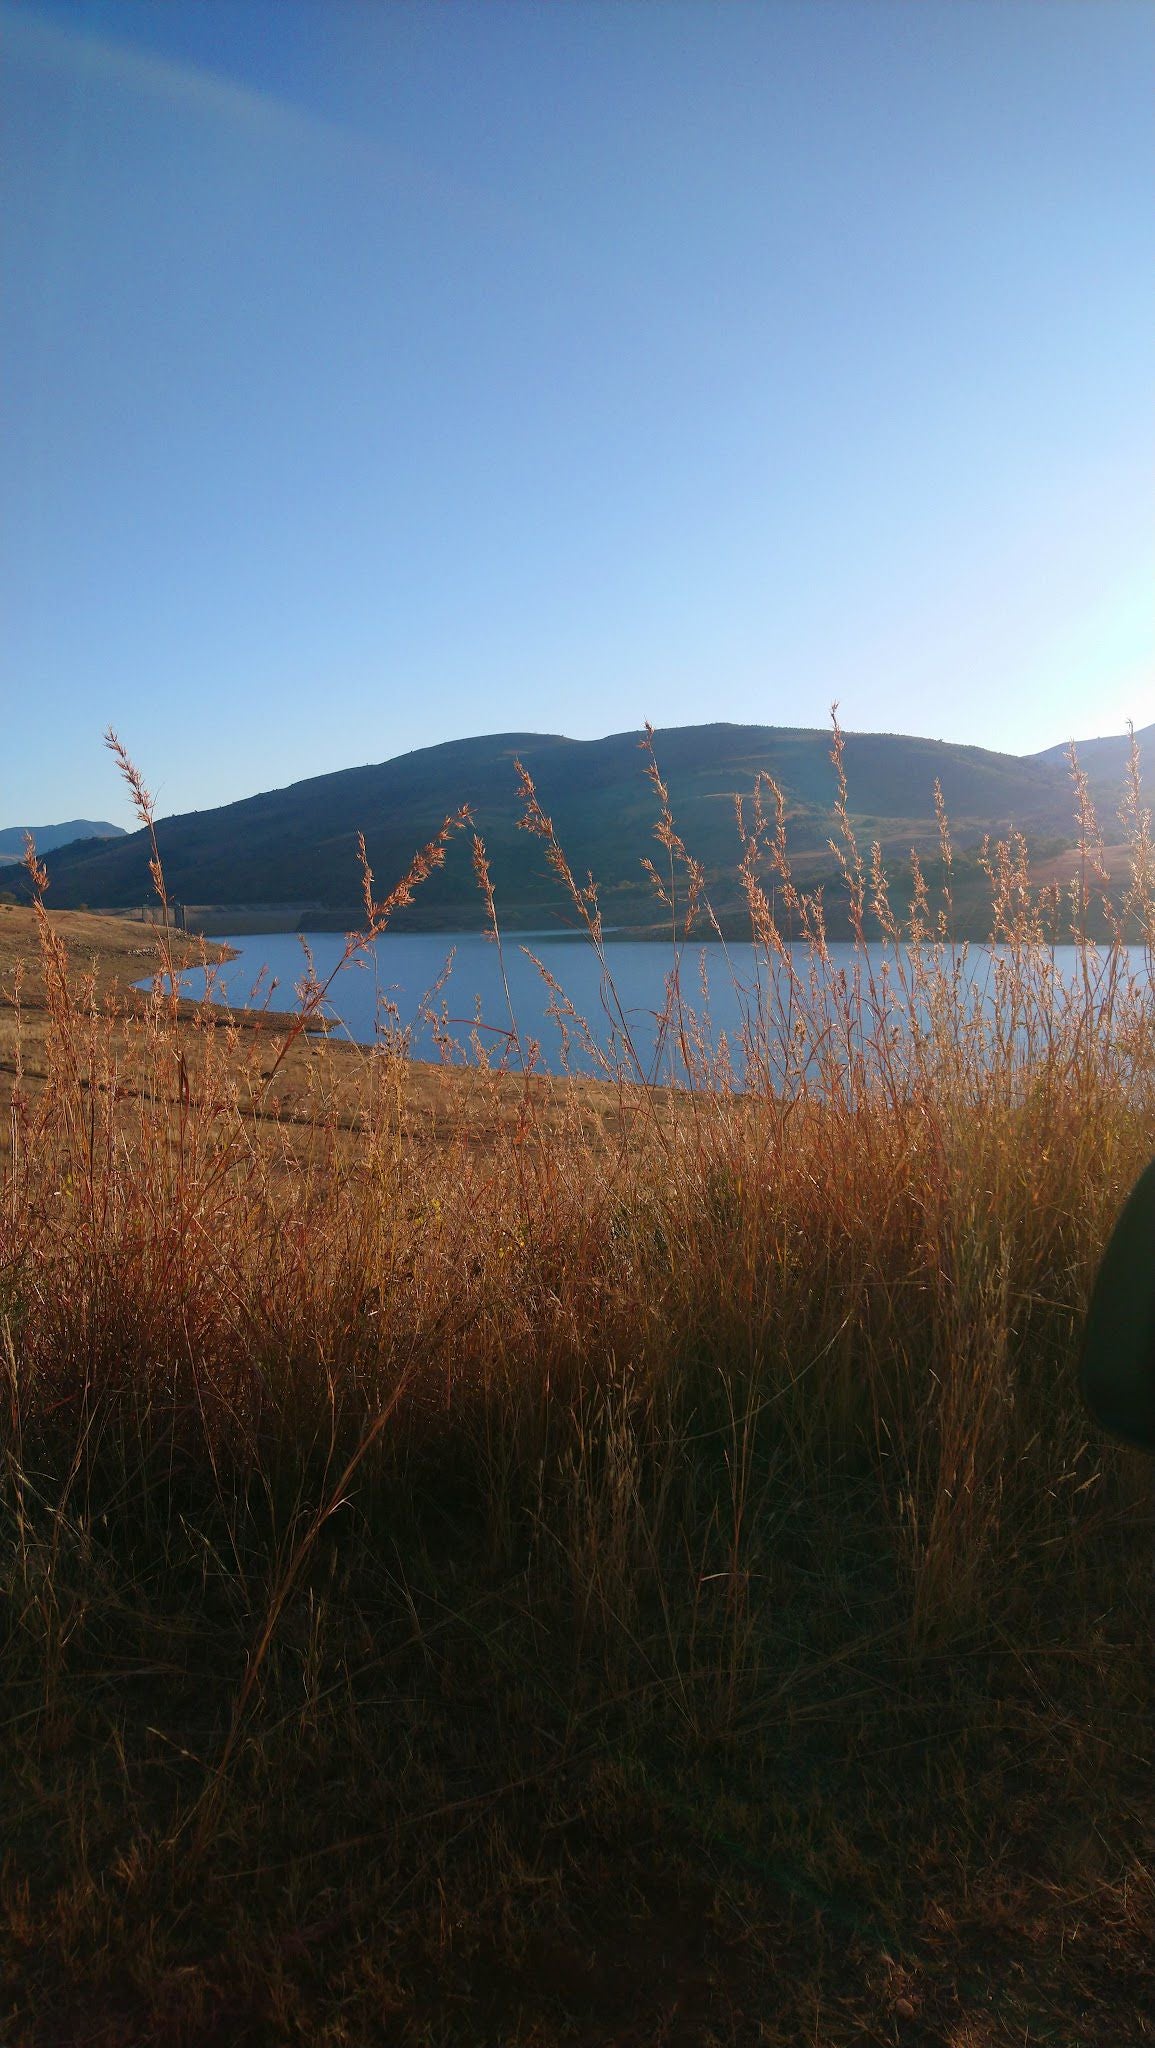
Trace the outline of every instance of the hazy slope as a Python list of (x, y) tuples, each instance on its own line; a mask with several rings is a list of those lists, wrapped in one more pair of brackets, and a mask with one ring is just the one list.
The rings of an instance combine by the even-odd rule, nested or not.
[[(636, 732), (582, 743), (549, 734), (498, 734), (425, 748), (383, 763), (316, 777), (213, 810), (166, 818), (157, 830), (170, 896), (196, 904), (298, 903), (351, 915), (359, 896), (355, 833), (363, 829), (381, 894), (394, 882), (447, 813), (468, 802), (489, 850), (504, 916), (511, 925), (552, 920), (564, 907), (538, 841), (519, 830), (515, 756), (526, 760), (580, 879), (591, 868), (601, 884), (608, 923), (642, 924), (654, 917), (653, 898), (639, 861), (652, 852), (656, 806)], [(1017, 827), (1051, 843), (1071, 838), (1071, 795), (1065, 762), (1047, 757), (1026, 759), (909, 736), (852, 733), (845, 737), (851, 811), (866, 844), (876, 837), (896, 853), (933, 842), (933, 783), (940, 778), (958, 845)], [(791, 847), (827, 872), (834, 780), (826, 731), (718, 724), (659, 731), (656, 751), (686, 843), (704, 863), (720, 904), (732, 904), (736, 848), (733, 794), (750, 795), (759, 769), (779, 780), (788, 798)], [(128, 907), (150, 899), (147, 840), (141, 832), (109, 842), (85, 842), (50, 854), (51, 900), (55, 906)], [(408, 921), (441, 927), (478, 921), (467, 843), (456, 844), (445, 869), (428, 883)]]
[[(1101, 820), (1105, 834), (1109, 839), (1114, 819), (1114, 810), (1127, 768), (1130, 744), (1127, 735), (1111, 735), (1077, 742), (1079, 764), (1087, 772), (1096, 800), (1104, 804), (1104, 814)], [(1148, 765), (1148, 778), (1155, 769), (1155, 723), (1135, 732), (1142, 758)], [(1061, 743), (1028, 758), (1045, 764), (1067, 766), (1067, 748)]]
[(0, 829), (0, 861), (23, 859), (26, 833), (31, 833), (39, 855), (76, 841), (88, 839), (101, 840), (126, 836), (123, 828), (106, 821), (75, 819), (60, 824), (40, 826), (16, 826)]

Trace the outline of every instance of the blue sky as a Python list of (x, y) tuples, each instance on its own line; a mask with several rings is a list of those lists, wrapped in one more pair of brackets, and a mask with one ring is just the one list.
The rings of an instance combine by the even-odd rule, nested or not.
[(114, 723), (168, 811), (191, 809), (468, 733), (521, 728), (591, 737), (652, 721), (823, 724), (834, 697), (848, 728), (912, 731), (1021, 752), (1155, 718), (1155, 10), (1144, 0), (660, 0), (442, 0), (442, 4), (187, 0), (0, 1), (0, 407), (1, 824), (88, 814), (130, 821), (100, 731)]

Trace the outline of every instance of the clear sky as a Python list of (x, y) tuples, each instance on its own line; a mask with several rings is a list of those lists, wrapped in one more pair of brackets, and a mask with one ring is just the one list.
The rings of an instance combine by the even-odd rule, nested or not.
[(1022, 752), (1155, 719), (1155, 5), (1143, 0), (375, 0), (0, 0), (0, 694), (0, 825), (89, 814), (131, 822), (99, 733), (113, 722), (169, 811), (196, 808), (464, 734), (524, 728), (590, 737), (652, 721), (823, 724), (833, 697), (848, 728), (910, 731)]

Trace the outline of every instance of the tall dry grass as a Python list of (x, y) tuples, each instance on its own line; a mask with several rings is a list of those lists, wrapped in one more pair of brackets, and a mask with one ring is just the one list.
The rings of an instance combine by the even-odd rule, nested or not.
[[(538, 1083), (512, 1013), (502, 1057), (463, 1079), (446, 1044), (446, 1126), (435, 1145), (413, 1139), (402, 1031), (359, 1053), (312, 1040), (332, 987), (306, 967), (298, 1021), (277, 1053), (179, 998), (168, 953), (142, 1006), (103, 1001), (71, 969), (30, 850), (50, 1035), (47, 1085), (13, 1084), (0, 1204), (0, 1338), (6, 1383), (1, 1518), (10, 1843), (0, 1891), (27, 2039), (65, 2040), (80, 2007), (101, 2012), (105, 2039), (200, 2039), (234, 2007), (256, 2038), (343, 2038), (392, 1997), (396, 2038), (455, 2038), (417, 1983), (520, 1982), (500, 2038), (529, 2041), (550, 1999), (527, 1959), (543, 1925), (577, 1946), (610, 1867), (652, 1905), (653, 1868), (704, 1869), (749, 1936), (768, 1896), (893, 1950), (930, 1896), (963, 1942), (964, 1902), (1013, 1891), (1061, 1986), (1064, 1915), (1096, 1885), (1122, 1954), (1152, 1908), (1145, 1597), (1151, 1529), (1143, 1461), (1099, 1439), (1079, 1405), (1073, 1361), (1097, 1256), (1155, 1137), (1150, 981), (1155, 879), (1136, 756), (1123, 805), (1134, 861), (1105, 946), (1086, 938), (1092, 889), (1106, 893), (1087, 781), (1072, 762), (1083, 858), (1067, 898), (1033, 889), (1022, 841), (986, 850), (996, 942), (981, 964), (951, 937), (949, 828), (938, 792), (945, 891), (933, 902), (916, 861), (901, 915), (879, 852), (857, 847), (834, 725), (834, 838), (858, 943), (849, 971), (830, 952), (821, 901), (793, 884), (782, 794), (764, 777), (737, 811), (738, 857), (759, 968), (745, 990), (742, 1044), (719, 1046), (684, 982), (712, 910), (646, 735), (660, 852), (649, 871), (672, 928), (663, 1036), (688, 1085), (655, 1088), (617, 996), (594, 883), (578, 883), (524, 769), (523, 811), (603, 967), (611, 1050), (553, 986), (555, 1011), (604, 1072), (603, 1086)], [(469, 819), (448, 821), (384, 903), (364, 867), (366, 922), (345, 960), (368, 946)], [(290, 1044), (308, 1045), (306, 1104), (286, 1113), (276, 1085)], [(318, 1924), (331, 1964), (319, 1985), (292, 1948), (292, 1926)], [(474, 867), (494, 942), (503, 943), (484, 847), (474, 839)], [(368, 1915), (385, 1947), (374, 1966), (355, 1959)], [(864, 1963), (855, 2024), (885, 1995)], [(1075, 976), (1056, 970), (1055, 934), (1079, 947)], [(152, 799), (114, 742), (148, 829)], [(789, 1997), (815, 1994), (802, 1958)]]

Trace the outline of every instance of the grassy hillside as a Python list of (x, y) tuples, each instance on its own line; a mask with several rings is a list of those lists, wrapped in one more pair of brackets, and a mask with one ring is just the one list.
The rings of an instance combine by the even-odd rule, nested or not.
[[(1115, 949), (1064, 983), (1021, 902), (1003, 966), (978, 1012), (949, 952), (925, 948), (899, 981), (839, 972), (821, 950), (784, 970), (769, 937), (744, 1048), (697, 1038), (695, 1090), (569, 1083), (481, 1066), (426, 1069), (432, 1114), (414, 1116), (405, 1048), (315, 1043), (301, 1019), (242, 1019), (108, 986), (91, 949), (119, 943), (133, 980), (153, 934), (13, 908), (0, 921), (0, 1348), (0, 2035), (7, 2048), (457, 2048), (755, 2048), (1043, 2048), (1137, 2048), (1152, 2041), (1155, 1836), (1149, 1459), (1105, 1438), (1080, 1401), (1076, 1368), (1088, 1294), (1112, 1221), (1155, 1144), (1155, 1033), (1147, 987)], [(749, 1092), (729, 1087), (740, 1049)]]
[[(653, 850), (657, 803), (636, 732), (581, 743), (555, 735), (509, 733), (456, 741), (382, 763), (314, 778), (214, 810), (164, 819), (157, 829), (171, 897), (194, 904), (300, 903), (305, 923), (346, 922), (360, 893), (355, 836), (363, 830), (378, 883), (389, 887), (448, 813), (467, 803), (488, 849), (501, 919), (510, 929), (552, 921), (564, 911), (540, 842), (520, 829), (516, 759), (525, 761), (580, 881), (590, 870), (599, 881), (606, 924), (638, 928), (661, 916), (640, 859)], [(968, 876), (973, 874), (976, 917), (986, 920), (985, 887), (966, 850), (1017, 827), (1043, 851), (1056, 852), (1074, 838), (1072, 794), (1065, 761), (1026, 759), (902, 735), (850, 733), (844, 740), (853, 822), (866, 848), (876, 839), (894, 857), (938, 849), (932, 790), (940, 780), (960, 861), (955, 900), (967, 916)], [(824, 882), (833, 905), (839, 892), (829, 850), (835, 784), (828, 733), (801, 729), (713, 724), (659, 731), (655, 747), (680, 833), (704, 869), (711, 898), (725, 922), (742, 920), (734, 797), (751, 795), (759, 772), (772, 776), (786, 794), (790, 845), (806, 887)], [(129, 907), (150, 897), (147, 835), (138, 833), (111, 845), (84, 844), (48, 858), (54, 906)], [(457, 844), (407, 916), (412, 926), (436, 929), (478, 922), (479, 909), (467, 844)]]

